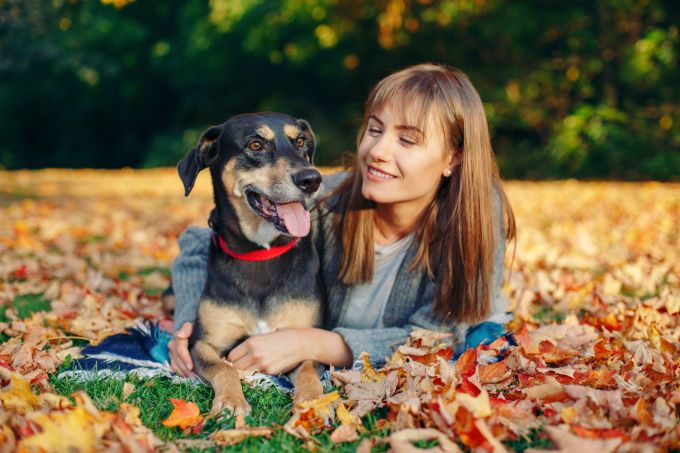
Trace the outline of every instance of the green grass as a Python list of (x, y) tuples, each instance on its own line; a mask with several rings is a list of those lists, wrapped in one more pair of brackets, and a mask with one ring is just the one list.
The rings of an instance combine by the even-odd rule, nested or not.
[[(202, 432), (197, 435), (184, 435), (181, 429), (164, 427), (161, 423), (173, 410), (168, 398), (174, 398), (195, 402), (203, 414), (209, 411), (213, 395), (212, 389), (208, 385), (173, 384), (166, 378), (158, 378), (141, 380), (130, 376), (123, 381), (107, 378), (98, 379), (88, 382), (80, 382), (74, 378), (58, 378), (53, 375), (49, 380), (56, 394), (68, 396), (77, 391), (84, 390), (99, 409), (115, 411), (122, 400), (123, 383), (129, 382), (135, 385), (135, 391), (124, 401), (140, 407), (142, 422), (154, 431), (157, 436), (165, 440), (174, 440), (184, 438), (206, 438), (213, 432), (234, 427), (234, 417), (226, 417), (221, 420), (210, 419), (205, 424)], [(289, 419), (292, 405), (291, 398), (283, 392), (277, 389), (252, 388), (244, 385), (243, 389), (247, 399), (252, 407), (252, 414), (244, 419), (249, 426), (275, 426), (285, 424)], [(306, 451), (302, 446), (303, 442), (277, 428), (271, 438), (255, 437), (249, 438), (235, 446), (224, 448), (218, 451), (247, 451), (259, 452)], [(330, 439), (330, 432), (325, 432), (314, 436), (320, 451), (354, 452), (360, 441), (336, 445)], [(378, 416), (370, 414), (363, 419), (368, 431), (360, 437), (386, 436), (388, 431), (375, 429)], [(190, 449), (187, 451), (217, 451), (216, 449)], [(380, 411), (377, 415), (384, 415), (384, 411)], [(385, 451), (380, 448), (373, 451)]]
[[(0, 322), (7, 322), (6, 309), (8, 308), (5, 306), (0, 306)], [(9, 340), (9, 336), (3, 333), (0, 333), (0, 343), (3, 343)]]
[(551, 442), (543, 433), (542, 428), (531, 429), (526, 436), (513, 440), (504, 441), (503, 444), (510, 449), (517, 452), (523, 452), (527, 449), (532, 448), (545, 449), (554, 448)]
[(12, 302), (12, 306), (16, 311), (19, 319), (23, 319), (29, 317), (32, 313), (40, 311), (48, 311), (51, 309), (49, 301), (43, 298), (43, 293), (38, 294), (28, 294), (16, 296)]
[[(129, 382), (135, 385), (135, 390), (124, 402), (136, 405), (140, 408), (142, 422), (161, 439), (171, 441), (181, 439), (205, 439), (213, 432), (234, 427), (234, 418), (208, 419), (201, 433), (194, 435), (185, 435), (180, 428), (169, 428), (162, 425), (161, 421), (167, 418), (173, 410), (168, 398), (176, 398), (196, 403), (203, 414), (209, 412), (213, 395), (212, 389), (208, 385), (174, 384), (167, 378), (139, 379), (131, 376), (122, 381), (109, 378), (104, 378), (86, 382), (80, 382), (74, 378), (58, 378), (53, 374), (49, 381), (57, 394), (68, 396), (77, 391), (84, 390), (100, 410), (116, 411), (122, 400), (123, 383)], [(304, 442), (282, 431), (279, 427), (289, 420), (292, 404), (291, 399), (286, 393), (274, 388), (267, 389), (255, 388), (243, 385), (244, 393), (252, 408), (251, 415), (244, 420), (249, 426), (272, 426), (276, 428), (271, 438), (251, 437), (232, 447), (200, 449), (192, 448), (186, 450), (192, 452), (234, 451), (260, 452), (307, 451), (303, 446)], [(361, 439), (374, 437), (385, 438), (390, 434), (388, 429), (377, 429), (378, 421), (386, 416), (387, 408), (381, 408), (365, 416), (362, 420), (366, 430), (360, 434), (360, 440), (336, 445), (330, 439), (330, 431), (317, 434), (313, 438), (319, 451), (354, 452)], [(503, 443), (512, 450), (522, 452), (528, 448), (549, 448), (551, 443), (542, 433), (542, 429), (534, 429), (525, 437)], [(415, 441), (414, 446), (425, 448), (436, 446), (438, 441)], [(388, 443), (379, 443), (371, 451), (375, 453), (388, 451)]]
[[(11, 307), (14, 308), (19, 319), (23, 319), (29, 317), (32, 313), (42, 311), (48, 311), (51, 309), (50, 302), (43, 298), (43, 293), (37, 294), (28, 294), (16, 296), (11, 303)], [(0, 322), (7, 322), (8, 320), (6, 313), (8, 306), (0, 306)], [(0, 343), (6, 342), (10, 337), (4, 333), (0, 333)]]

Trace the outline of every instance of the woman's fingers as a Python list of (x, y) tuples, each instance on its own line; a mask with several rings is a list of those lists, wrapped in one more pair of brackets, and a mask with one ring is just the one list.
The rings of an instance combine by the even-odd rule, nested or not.
[(176, 351), (177, 347), (176, 342), (173, 338), (168, 344), (169, 356), (172, 370), (180, 376), (187, 377), (186, 373), (187, 373), (186, 367), (182, 360), (179, 357)]
[(232, 361), (232, 364), (235, 368), (243, 370), (253, 369), (259, 371), (258, 366), (257, 360), (250, 354), (246, 354), (234, 361)]
[(244, 358), (248, 354), (249, 350), (248, 339), (231, 350), (227, 356), (227, 360), (231, 361), (234, 364)]
[(188, 348), (188, 340), (193, 330), (193, 323), (188, 322), (183, 324), (181, 328), (176, 331), (168, 344), (169, 354), (171, 361), (171, 366), (175, 369), (177, 373), (185, 377), (193, 376), (193, 363)]

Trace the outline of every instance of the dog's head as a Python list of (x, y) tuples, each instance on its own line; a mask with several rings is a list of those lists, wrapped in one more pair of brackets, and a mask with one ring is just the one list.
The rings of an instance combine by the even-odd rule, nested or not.
[(203, 133), (197, 145), (178, 164), (179, 175), (184, 185), (186, 197), (191, 192), (199, 172), (205, 168), (210, 167), (217, 201), (217, 192), (222, 190), (235, 210), (242, 230), (251, 241), (267, 246), (277, 236), (283, 233), (292, 236), (307, 236), (310, 226), (309, 213), (305, 208), (305, 202), (316, 193), (321, 183), (321, 174), (312, 164), (315, 147), (315, 139), (310, 125), (304, 120), (298, 119), (280, 113), (269, 112), (235, 115), (221, 125), (211, 127)]

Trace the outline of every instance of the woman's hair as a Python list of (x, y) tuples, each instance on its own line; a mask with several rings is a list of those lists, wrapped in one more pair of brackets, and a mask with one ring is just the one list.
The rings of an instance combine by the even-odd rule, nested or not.
[[(515, 224), (513, 212), (503, 189), (491, 146), (487, 122), (480, 97), (467, 77), (460, 71), (432, 64), (419, 64), (394, 73), (380, 81), (371, 91), (366, 102), (363, 121), (358, 134), (358, 143), (363, 136), (370, 116), (389, 108), (402, 115), (406, 123), (427, 132), (427, 122), (434, 119), (442, 130), (449, 153), (461, 152), (462, 161), (448, 178), (443, 178), (432, 202), (423, 211), (415, 227), (418, 251), (410, 266), (411, 271), (421, 265), (438, 287), (433, 310), (446, 321), (478, 322), (489, 316), (492, 293), (492, 280), (494, 253), (494, 206), (492, 190), (496, 190), (501, 204), (505, 225), (505, 238), (509, 240), (515, 237)], [(373, 274), (374, 243), (373, 228), (375, 204), (362, 196), (362, 176), (355, 162), (349, 176), (337, 190), (343, 213), (336, 225), (342, 241), (342, 252), (339, 277), (343, 283), (350, 285), (371, 281)]]

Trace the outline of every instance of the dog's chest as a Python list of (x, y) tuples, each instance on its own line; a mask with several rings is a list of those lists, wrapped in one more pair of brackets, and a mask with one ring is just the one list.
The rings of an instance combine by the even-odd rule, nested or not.
[(249, 334), (251, 335), (255, 335), (269, 333), (274, 331), (278, 329), (271, 327), (267, 321), (262, 319), (258, 319), (256, 323), (252, 333)]
[(312, 299), (296, 299), (280, 300), (260, 311), (251, 309), (246, 305), (228, 305), (207, 298), (200, 301), (198, 312), (198, 320), (200, 324), (200, 336), (212, 344), (221, 348), (226, 348), (232, 345), (234, 341), (245, 336), (257, 335), (272, 332), (280, 329), (318, 326), (321, 321), (321, 306), (318, 300)]

